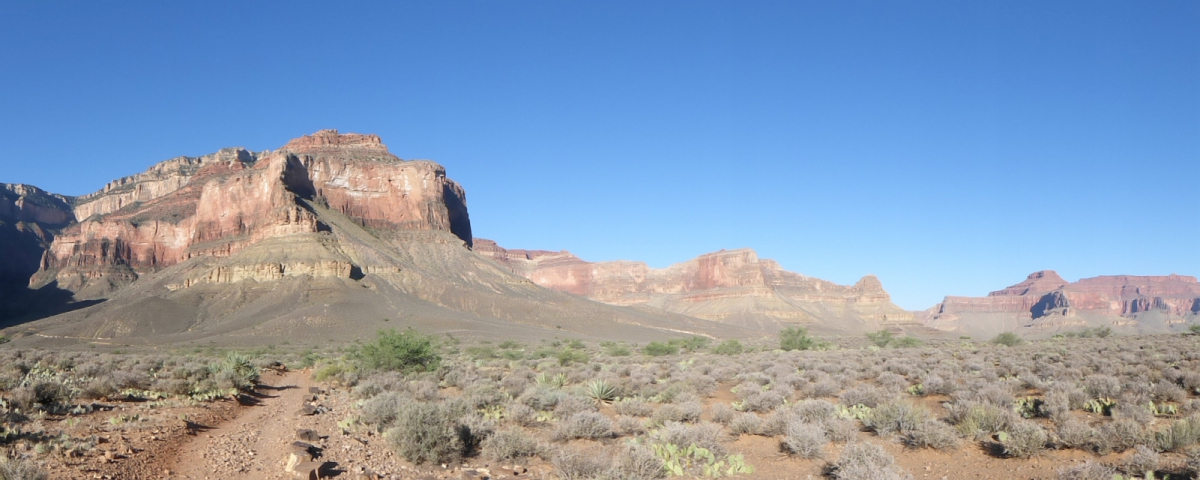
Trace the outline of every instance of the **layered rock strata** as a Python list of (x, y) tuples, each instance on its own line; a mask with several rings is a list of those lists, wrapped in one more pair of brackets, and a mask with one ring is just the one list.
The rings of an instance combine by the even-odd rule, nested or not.
[(518, 250), (504, 249), (491, 240), (475, 239), (476, 251), (543, 287), (574, 294), (614, 305), (646, 306), (706, 319), (752, 326), (779, 326), (792, 323), (814, 324), (834, 330), (852, 330), (912, 322), (913, 315), (891, 303), (890, 297), (876, 277), (868, 275), (850, 287), (787, 271), (773, 260), (762, 259), (751, 249), (727, 250), (711, 253), (662, 269), (655, 269), (640, 261), (587, 262), (566, 251)]
[[(255, 153), (235, 147), (197, 158), (182, 157), (162, 162), (143, 173), (114, 181), (100, 191), (78, 199), (74, 215), (80, 222), (66, 229), (53, 242), (43, 260), (38, 281), (58, 280), (59, 286), (95, 297), (144, 275), (199, 256), (225, 257), (274, 236), (327, 231), (304, 201), (328, 206), (366, 227), (381, 229), (450, 231), (470, 243), (470, 226), (463, 189), (446, 177), (444, 168), (430, 161), (404, 161), (391, 154), (376, 135), (339, 134), (336, 130), (326, 130), (291, 141), (278, 151)], [(214, 279), (278, 277), (285, 267), (281, 264), (262, 267), (241, 267), (212, 274)], [(293, 265), (289, 270), (348, 276), (348, 267), (315, 264), (307, 267)]]
[(30, 277), (37, 271), (44, 251), (53, 239), (55, 232), (71, 223), (73, 216), (69, 197), (49, 193), (29, 185), (0, 183), (0, 245), (4, 245), (4, 251), (0, 258), (0, 285), (23, 287), (27, 285)]
[[(949, 296), (925, 313), (925, 323), (931, 327), (947, 330), (979, 330), (988, 328), (987, 322), (1005, 324), (1004, 318), (1017, 320), (1020, 325), (1037, 329), (1052, 329), (1096, 325), (1146, 327), (1152, 331), (1164, 325), (1183, 324), (1185, 318), (1200, 315), (1200, 284), (1195, 277), (1182, 275), (1150, 276), (1117, 275), (1086, 278), (1073, 283), (1065, 281), (1055, 271), (1040, 271), (1032, 274), (1024, 281), (1005, 289), (992, 292), (987, 297), (969, 297)], [(1143, 319), (1153, 317), (1160, 325), (1141, 325)]]

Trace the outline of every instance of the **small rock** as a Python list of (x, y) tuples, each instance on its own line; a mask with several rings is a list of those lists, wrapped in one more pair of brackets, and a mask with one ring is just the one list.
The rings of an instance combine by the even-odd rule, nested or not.
[(296, 434), (298, 439), (303, 441), (312, 442), (319, 441), (320, 438), (316, 431), (309, 429), (297, 429)]

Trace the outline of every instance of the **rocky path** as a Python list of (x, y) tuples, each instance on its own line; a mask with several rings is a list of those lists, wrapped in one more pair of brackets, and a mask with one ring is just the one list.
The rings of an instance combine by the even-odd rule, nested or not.
[(284, 470), (289, 445), (297, 439), (298, 412), (310, 396), (311, 379), (309, 373), (292, 371), (282, 375), (269, 375), (262, 378), (265, 383), (251, 405), (246, 407), (234, 418), (197, 434), (194, 440), (182, 448), (171, 469), (174, 478), (195, 480), (220, 479), (286, 479), (295, 477)]

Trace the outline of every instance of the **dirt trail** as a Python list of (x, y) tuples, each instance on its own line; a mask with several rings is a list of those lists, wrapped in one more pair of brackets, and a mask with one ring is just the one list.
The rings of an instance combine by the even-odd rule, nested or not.
[(301, 427), (297, 412), (303, 404), (312, 382), (308, 372), (293, 371), (282, 375), (266, 375), (262, 380), (266, 383), (254, 399), (257, 403), (246, 407), (234, 418), (208, 429), (203, 428), (189, 444), (183, 446), (171, 469), (173, 478), (194, 480), (219, 479), (290, 479), (292, 475), (284, 471), (283, 462), (287, 451), (285, 447), (296, 439), (296, 430)]

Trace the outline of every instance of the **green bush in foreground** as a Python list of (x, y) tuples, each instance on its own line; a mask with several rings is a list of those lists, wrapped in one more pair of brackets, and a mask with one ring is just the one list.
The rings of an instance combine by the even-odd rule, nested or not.
[(1012, 332), (1004, 332), (993, 338), (991, 342), (998, 345), (1002, 345), (1010, 347), (1023, 343), (1023, 340), (1016, 334)]
[(800, 350), (810, 350), (818, 348), (821, 344), (814, 338), (809, 336), (806, 328), (800, 327), (789, 327), (780, 332), (780, 348), (785, 351)]
[(410, 328), (402, 332), (391, 330), (382, 330), (378, 332), (376, 341), (359, 347), (353, 352), (353, 356), (361, 368), (368, 370), (399, 371), (404, 373), (435, 370), (441, 367), (441, 357), (437, 351), (437, 347), (433, 338), (419, 333)]
[(714, 353), (725, 355), (737, 355), (743, 353), (745, 350), (742, 344), (737, 340), (730, 339), (723, 342), (715, 348)]
[(679, 346), (669, 343), (655, 342), (651, 342), (644, 347), (643, 347), (642, 351), (645, 355), (652, 356), (658, 356), (673, 355), (679, 353)]

